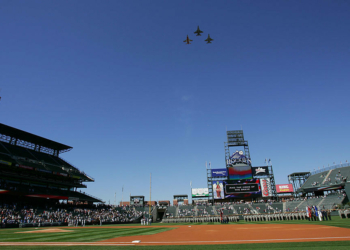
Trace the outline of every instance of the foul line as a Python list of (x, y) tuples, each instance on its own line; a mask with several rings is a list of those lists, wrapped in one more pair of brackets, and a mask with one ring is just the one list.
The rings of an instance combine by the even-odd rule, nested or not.
[(95, 242), (50, 242), (0, 242), (0, 246), (46, 246), (83, 246), (90, 245), (103, 246), (107, 245), (120, 246), (133, 246), (136, 244), (128, 243), (124, 243), (112, 242), (111, 244), (107, 243), (108, 244), (100, 242), (99, 243)]
[[(270, 241), (287, 241), (306, 240), (313, 240), (332, 239), (350, 239), (350, 236), (347, 236), (343, 237), (330, 237), (310, 238), (297, 238), (277, 239), (266, 239), (246, 240), (234, 240), (214, 241), (185, 241), (165, 242), (145, 242), (141, 241), (140, 244), (167, 244), (186, 243), (210, 243), (235, 242), (251, 242)], [(118, 242), (121, 243), (128, 243), (126, 242)]]

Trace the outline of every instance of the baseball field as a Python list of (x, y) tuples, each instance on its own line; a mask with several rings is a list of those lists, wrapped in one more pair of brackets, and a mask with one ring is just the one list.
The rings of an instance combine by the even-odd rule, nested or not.
[(14, 229), (0, 229), (0, 249), (120, 249), (227, 249), (341, 249), (350, 249), (350, 220), (333, 217), (331, 221), (284, 221), (262, 222), (246, 222), (242, 221), (228, 224), (210, 223), (155, 224), (149, 226), (131, 225), (71, 227), (18, 228)]

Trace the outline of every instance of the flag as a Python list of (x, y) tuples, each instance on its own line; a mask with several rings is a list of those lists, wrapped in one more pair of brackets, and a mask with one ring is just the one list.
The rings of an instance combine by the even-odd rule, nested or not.
[(318, 211), (316, 206), (314, 206), (315, 211), (315, 215), (318, 216)]
[(311, 218), (311, 207), (308, 206), (306, 207), (307, 217)]

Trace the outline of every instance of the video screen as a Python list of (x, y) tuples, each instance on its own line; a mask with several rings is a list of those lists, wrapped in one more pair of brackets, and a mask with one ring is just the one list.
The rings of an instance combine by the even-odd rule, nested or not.
[(248, 179), (252, 179), (252, 167), (248, 165), (245, 165), (241, 166), (232, 166), (228, 167), (228, 170), (229, 180), (239, 180)]
[(140, 196), (141, 197), (131, 197), (130, 200), (130, 205), (133, 206), (133, 205), (136, 206), (143, 206), (144, 204), (144, 197)]
[(224, 181), (224, 186), (225, 198), (240, 198), (257, 197), (261, 197), (261, 190), (260, 183), (259, 179), (249, 179), (247, 180), (237, 180), (239, 181), (230, 180)]

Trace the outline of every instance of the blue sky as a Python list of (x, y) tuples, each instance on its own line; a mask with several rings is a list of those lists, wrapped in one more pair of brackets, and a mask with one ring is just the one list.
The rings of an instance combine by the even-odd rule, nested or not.
[[(171, 200), (174, 194), (190, 194), (190, 180), (194, 187), (207, 187), (205, 161), (211, 161), (213, 168), (224, 168), (224, 144), (227, 130), (237, 130), (242, 128), (249, 143), (253, 166), (263, 165), (265, 158), (271, 158), (277, 184), (287, 183), (287, 174), (298, 171), (307, 171), (349, 159), (349, 125), (350, 35), (350, 2), (338, 0), (334, 1), (116, 1), (4, 1), (0, 2), (0, 96), (0, 122), (72, 146), (73, 150), (61, 156), (96, 179), (84, 191), (114, 204), (114, 192), (119, 202), (124, 184), (124, 201), (130, 195), (143, 195), (149, 200), (149, 176), (152, 172), (152, 200)], [(199, 25), (204, 34), (197, 38), (193, 33)], [(208, 33), (214, 40), (212, 44), (204, 43)], [(193, 41), (190, 46), (183, 42), (188, 34)]]

